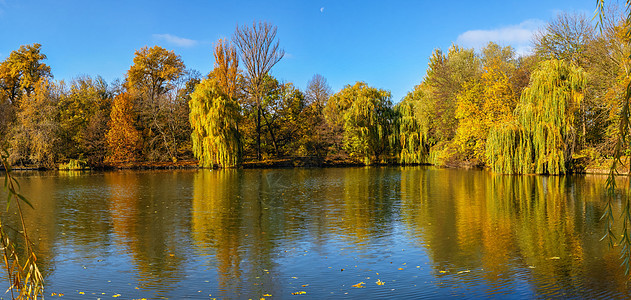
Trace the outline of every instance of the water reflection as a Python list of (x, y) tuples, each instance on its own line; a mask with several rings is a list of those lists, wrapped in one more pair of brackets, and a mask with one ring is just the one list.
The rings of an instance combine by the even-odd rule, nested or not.
[(583, 297), (588, 294), (610, 297), (628, 295), (624, 277), (620, 275), (619, 263), (614, 252), (610, 250), (599, 241), (603, 231), (599, 218), (603, 210), (604, 177), (596, 176), (502, 176), (479, 172), (473, 177), (470, 173), (451, 170), (409, 169), (402, 177), (402, 214), (404, 221), (419, 245), (426, 247), (438, 274), (445, 276), (465, 270), (478, 270), (484, 282), (483, 286), (485, 295), (512, 294), (520, 292), (519, 280), (529, 281), (535, 295), (547, 297)]
[[(241, 254), (239, 250), (242, 237), (240, 233), (241, 221), (241, 197), (239, 180), (240, 176), (235, 170), (225, 170), (214, 172), (198, 172), (194, 175), (193, 182), (194, 191), (193, 196), (192, 235), (196, 245), (201, 255), (214, 255), (210, 260), (216, 260), (218, 269), (218, 283), (221, 290), (226, 291), (239, 288), (238, 284), (241, 280)], [(214, 254), (207, 250), (214, 249)]]
[[(422, 167), (399, 168), (296, 169), (292, 170), (213, 170), (89, 173), (21, 173), (22, 188), (37, 208), (26, 212), (32, 239), (37, 241), (40, 264), (48, 281), (47, 291), (68, 293), (84, 290), (101, 298), (103, 292), (116, 290), (124, 298), (198, 298), (209, 295), (222, 298), (260, 298), (267, 294), (285, 298), (300, 290), (315, 298), (363, 298), (526, 297), (591, 297), (622, 298), (630, 296), (616, 251), (599, 241), (603, 231), (599, 218), (604, 208), (604, 178), (597, 176), (500, 176), (481, 171), (450, 170)], [(353, 288), (359, 282), (365, 282), (365, 288)], [(620, 206), (617, 202), (614, 213), (620, 215)], [(386, 283), (383, 287), (374, 283), (378, 279)], [(9, 215), (8, 223), (18, 221)]]
[(156, 294), (162, 296), (177, 288), (177, 284), (181, 281), (185, 274), (186, 270), (184, 263), (190, 254), (186, 246), (190, 214), (189, 210), (190, 204), (182, 184), (189, 185), (190, 174), (182, 174), (178, 172), (167, 173), (160, 176), (148, 176), (134, 172), (111, 172), (104, 175), (105, 184), (109, 193), (109, 209), (116, 241), (125, 247), (123, 252), (131, 255), (131, 260), (136, 269), (140, 288), (154, 290)]

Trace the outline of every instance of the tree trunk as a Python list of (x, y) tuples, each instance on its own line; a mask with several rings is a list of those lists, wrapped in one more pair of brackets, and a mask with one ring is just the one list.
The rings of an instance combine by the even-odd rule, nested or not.
[(261, 115), (261, 106), (259, 102), (257, 105), (257, 118), (256, 122), (257, 122), (256, 128), (257, 136), (257, 160), (260, 161), (261, 161), (262, 157), (261, 156), (261, 142), (260, 138), (261, 132), (261, 127), (260, 123)]
[(273, 145), (275, 150), (275, 154), (278, 158), (279, 154), (279, 151), (273, 129), (272, 129), (271, 125), (268, 120), (264, 113), (263, 116), (265, 120), (267, 126), (271, 136)]

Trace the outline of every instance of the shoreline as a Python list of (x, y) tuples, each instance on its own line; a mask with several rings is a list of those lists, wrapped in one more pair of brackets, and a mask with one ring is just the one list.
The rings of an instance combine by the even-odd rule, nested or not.
[[(301, 168), (335, 168), (358, 167), (387, 166), (433, 166), (438, 168), (453, 169), (461, 169), (465, 170), (476, 169), (484, 170), (487, 168), (468, 165), (460, 165), (439, 166), (427, 163), (425, 164), (404, 164), (396, 162), (373, 164), (367, 165), (357, 161), (338, 159), (326, 159), (314, 157), (288, 157), (286, 158), (270, 159), (259, 161), (250, 161), (244, 162), (241, 166), (233, 169), (278, 169)], [(39, 167), (13, 167), (12, 171), (100, 171), (123, 170), (165, 170), (188, 169), (205, 169), (198, 165), (198, 161), (193, 159), (187, 159), (174, 162), (170, 161), (152, 162), (122, 162), (96, 167), (77, 169), (50, 169)], [(579, 174), (606, 175), (610, 173), (610, 168), (603, 166), (611, 165), (608, 161), (595, 164), (588, 165), (582, 172), (573, 172), (564, 175)], [(630, 175), (628, 166), (622, 166), (618, 171), (617, 175), (622, 176)], [(221, 169), (217, 166), (211, 169)], [(0, 167), (0, 171), (4, 171), (4, 168)], [(546, 175), (544, 174), (533, 174), (536, 175)]]

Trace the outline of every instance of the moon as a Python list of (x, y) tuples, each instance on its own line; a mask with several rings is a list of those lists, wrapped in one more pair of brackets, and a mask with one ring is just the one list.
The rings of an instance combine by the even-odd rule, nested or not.
[(324, 9), (324, 7), (321, 7), (320, 10), (321, 13), (323, 13)]

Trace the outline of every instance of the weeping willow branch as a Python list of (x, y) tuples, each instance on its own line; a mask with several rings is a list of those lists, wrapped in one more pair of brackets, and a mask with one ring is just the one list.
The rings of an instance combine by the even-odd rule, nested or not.
[[(616, 235), (613, 228), (615, 218), (613, 215), (613, 202), (616, 197), (617, 184), (616, 183), (616, 176), (619, 175), (617, 169), (619, 164), (623, 166), (622, 157), (628, 143), (627, 136), (629, 129), (629, 113), (631, 93), (631, 81), (629, 81), (622, 103), (618, 131), (619, 131), (614, 150), (614, 158), (606, 181), (607, 195), (607, 201), (604, 212), (600, 220), (605, 220), (605, 233), (602, 240), (607, 240), (610, 247), (614, 247), (616, 240)], [(628, 275), (631, 265), (631, 239), (630, 235), (631, 225), (631, 181), (629, 181), (629, 185), (626, 191), (623, 195), (623, 208), (621, 216), (623, 221), (622, 234), (619, 244), (622, 245), (621, 254), (622, 264), (625, 269), (625, 274)]]
[[(617, 169), (619, 165), (623, 165), (622, 158), (625, 150), (631, 148), (627, 139), (629, 129), (631, 89), (631, 81), (627, 80), (627, 87), (622, 102), (618, 130), (618, 135), (615, 146), (613, 160), (606, 182), (607, 194), (607, 201), (604, 212), (600, 220), (605, 220), (605, 234), (601, 240), (606, 240), (612, 249), (616, 243), (616, 234), (613, 228), (615, 219), (612, 208), (613, 202), (616, 198), (617, 185), (615, 176), (619, 175)], [(618, 243), (622, 246), (620, 253), (620, 257), (622, 261), (622, 265), (625, 269), (625, 274), (629, 275), (631, 263), (631, 181), (630, 179), (625, 193), (622, 193), (623, 202), (621, 218), (622, 218), (622, 232), (621, 237)], [(628, 28), (625, 39), (628, 44), (631, 43), (631, 26), (628, 26), (631, 22), (631, 0), (626, 0), (627, 16), (625, 20)], [(605, 14), (605, 0), (597, 0), (597, 15), (599, 19), (598, 25), (602, 31), (603, 25), (603, 18)]]
[(10, 291), (13, 299), (34, 299), (43, 298), (44, 284), (44, 279), (37, 266), (37, 258), (27, 233), (24, 217), (21, 206), (22, 202), (32, 207), (26, 198), (19, 193), (19, 183), (16, 178), (11, 175), (11, 167), (8, 161), (8, 154), (5, 150), (1, 157), (2, 165), (5, 171), (5, 175), (4, 188), (8, 194), (7, 201), (7, 210), (12, 201), (15, 202), (21, 225), (21, 232), (23, 240), (24, 254), (25, 259), (22, 264), (20, 256), (16, 250), (16, 246), (9, 236), (6, 231), (6, 227), (0, 218), (0, 242), (2, 246), (3, 259), (6, 269), (9, 282), (9, 287), (7, 291)]
[(559, 60), (549, 60), (541, 63), (537, 70), (532, 74), (529, 86), (522, 93), (520, 102), (515, 110), (516, 121), (508, 124), (502, 124), (491, 129), (487, 141), (487, 159), (495, 173), (514, 174), (565, 174), (572, 158), (575, 140), (574, 116), (583, 98), (583, 94), (586, 84), (586, 75), (582, 69)]

